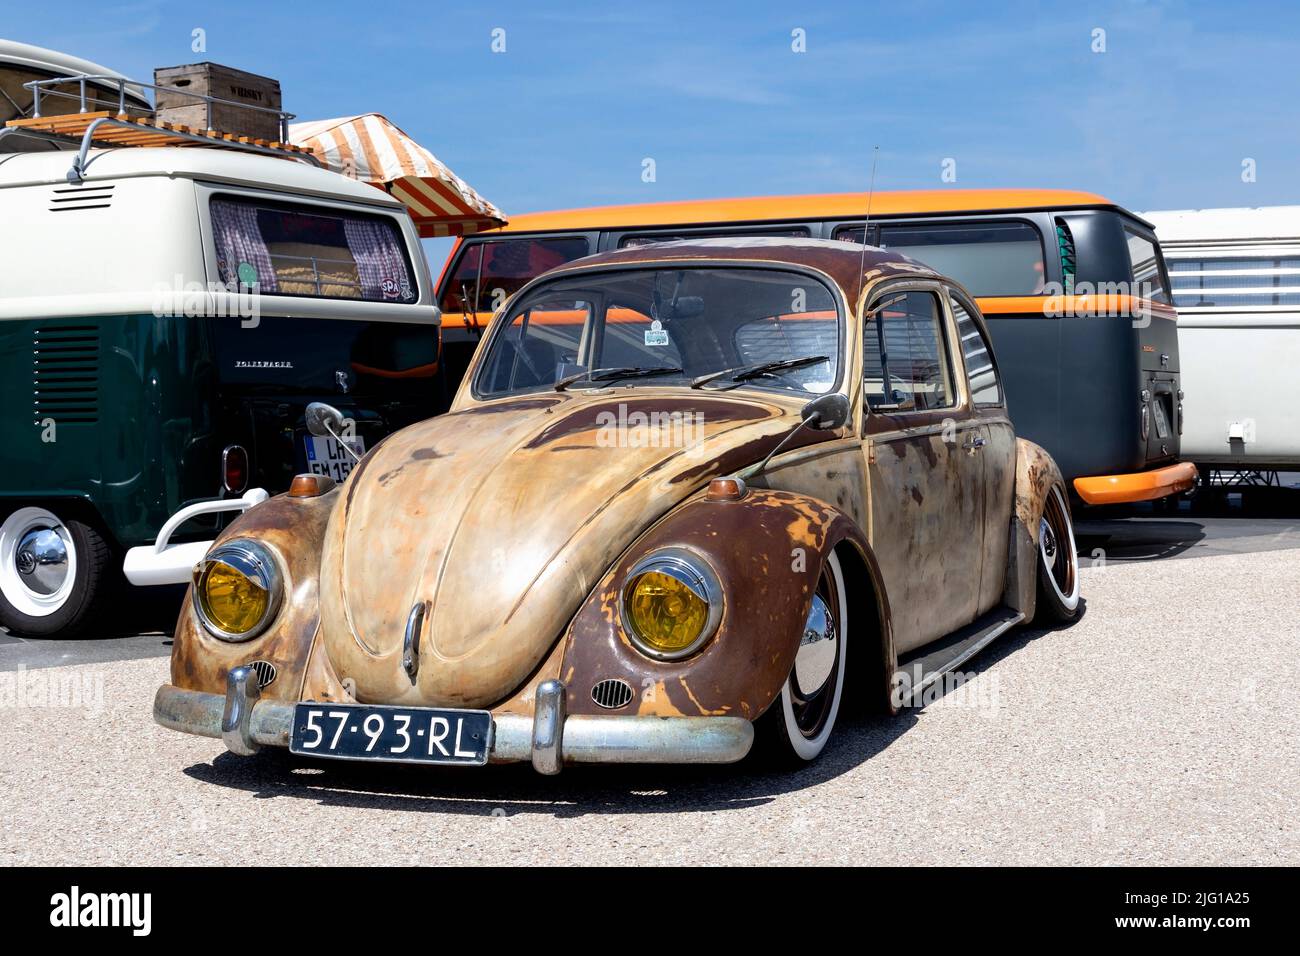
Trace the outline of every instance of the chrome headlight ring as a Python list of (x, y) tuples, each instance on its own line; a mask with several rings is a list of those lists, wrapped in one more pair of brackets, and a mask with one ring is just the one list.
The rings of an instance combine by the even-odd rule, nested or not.
[[(620, 591), (620, 615), (624, 631), (639, 652), (652, 659), (662, 661), (674, 661), (686, 658), (698, 652), (716, 633), (723, 613), (723, 593), (721, 584), (716, 574), (706, 561), (688, 549), (672, 547), (655, 551), (639, 560), (630, 570)], [(708, 606), (707, 617), (699, 636), (692, 643), (677, 651), (663, 652), (647, 645), (633, 626), (627, 608), (629, 590), (638, 578), (647, 572), (657, 572), (673, 577), (687, 587)]]
[[(193, 610), (206, 631), (213, 636), (230, 643), (242, 643), (259, 636), (277, 615), (283, 598), (283, 580), (277, 562), (268, 548), (252, 540), (235, 540), (224, 543), (208, 552), (194, 568), (191, 591)], [(267, 606), (256, 624), (246, 632), (235, 633), (224, 630), (211, 620), (204, 609), (200, 594), (200, 587), (205, 571), (214, 563), (225, 564), (254, 581), (268, 593)]]

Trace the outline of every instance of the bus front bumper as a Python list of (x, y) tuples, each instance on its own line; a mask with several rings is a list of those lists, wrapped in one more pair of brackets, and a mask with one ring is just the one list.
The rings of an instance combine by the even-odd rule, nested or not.
[(1099, 505), (1127, 503), (1159, 499), (1191, 489), (1196, 484), (1197, 472), (1195, 465), (1190, 462), (1181, 462), (1148, 471), (1121, 475), (1081, 477), (1074, 480), (1075, 491), (1087, 505)]
[(231, 511), (242, 512), (268, 499), (269, 495), (264, 489), (256, 488), (247, 491), (239, 498), (199, 501), (182, 508), (164, 524), (153, 544), (128, 549), (123, 565), (124, 575), (133, 586), (150, 586), (188, 583), (195, 564), (203, 558), (214, 542), (207, 540), (172, 544), (170, 539), (180, 526), (197, 516)]

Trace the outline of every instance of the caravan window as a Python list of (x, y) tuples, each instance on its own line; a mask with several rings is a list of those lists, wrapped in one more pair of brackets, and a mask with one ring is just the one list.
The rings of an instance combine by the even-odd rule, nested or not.
[(255, 288), (262, 294), (351, 299), (380, 302), (413, 303), (418, 299), (418, 290), (402, 234), (393, 218), (320, 206), (298, 205), (231, 197), (212, 198), (210, 212), (220, 281), (229, 287)]

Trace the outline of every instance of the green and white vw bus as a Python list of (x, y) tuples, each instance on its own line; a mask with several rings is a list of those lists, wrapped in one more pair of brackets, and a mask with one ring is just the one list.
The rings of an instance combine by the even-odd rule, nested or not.
[[(0, 625), (19, 635), (72, 634), (109, 608), (122, 576), (137, 586), (185, 582), (221, 525), (270, 494), (285, 491), (296, 473), (314, 472), (342, 482), (359, 454), (389, 433), (437, 411), (438, 316), (418, 235), (405, 207), (379, 189), (303, 163), (228, 149), (137, 147), (90, 151), (80, 176), (69, 177), (69, 151), (7, 153), (0, 156), (0, 371), (5, 400), (0, 411)], [(304, 408), (317, 399), (341, 408), (348, 422), (341, 440), (312, 437), (304, 424)]]

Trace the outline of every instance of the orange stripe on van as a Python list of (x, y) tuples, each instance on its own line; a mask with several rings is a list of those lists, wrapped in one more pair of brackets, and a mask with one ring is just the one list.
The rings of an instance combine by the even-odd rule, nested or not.
[(976, 302), (983, 315), (1057, 316), (1064, 315), (1090, 317), (1130, 316), (1149, 314), (1153, 317), (1176, 320), (1176, 310), (1170, 305), (1127, 295), (1106, 294), (1100, 295), (977, 297)]
[(851, 193), (753, 197), (610, 206), (533, 213), (513, 216), (507, 226), (489, 234), (608, 229), (633, 229), (669, 226), (706, 226), (719, 224), (838, 219), (861, 220), (869, 207), (872, 217), (937, 213), (1003, 212), (1016, 210), (1115, 207), (1113, 202), (1099, 195), (1082, 191), (1038, 189), (953, 190), (880, 191), (871, 196), (865, 193)]

